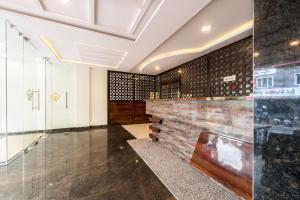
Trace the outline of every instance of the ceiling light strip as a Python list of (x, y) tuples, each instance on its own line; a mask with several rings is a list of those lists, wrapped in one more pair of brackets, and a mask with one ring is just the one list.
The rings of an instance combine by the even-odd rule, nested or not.
[(113, 68), (117, 68), (119, 67), (113, 66), (105, 65), (93, 63), (86, 62), (74, 60), (68, 59), (62, 59), (61, 61), (65, 63), (80, 64), (94, 66), (102, 67)]
[(41, 38), (42, 40), (46, 45), (52, 52), (57, 58), (59, 60), (63, 59), (62, 58), (61, 54), (57, 51), (49, 40), (48, 38), (43, 35), (41, 35)]
[(110, 68), (119, 68), (116, 66), (112, 66), (99, 64), (86, 62), (74, 60), (68, 59), (64, 59), (61, 55), (54, 47), (47, 37), (43, 35), (41, 35), (41, 38), (42, 40), (51, 51), (56, 57), (60, 62), (76, 64), (88, 65), (93, 66), (103, 67)]
[(253, 28), (253, 20), (251, 20), (239, 26), (227, 33), (214, 40), (213, 40), (202, 46), (197, 48), (192, 48), (177, 50), (160, 54), (153, 57), (145, 61), (140, 67), (140, 71), (141, 73), (143, 69), (150, 64), (156, 61), (164, 59), (169, 57), (181, 55), (194, 53), (198, 53), (208, 49), (225, 41), (237, 35)]

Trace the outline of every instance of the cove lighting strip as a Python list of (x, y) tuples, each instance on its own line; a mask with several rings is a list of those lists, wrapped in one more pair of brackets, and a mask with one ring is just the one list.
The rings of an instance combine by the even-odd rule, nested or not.
[(192, 48), (177, 50), (164, 53), (157, 55), (143, 62), (139, 69), (140, 72), (147, 66), (152, 63), (169, 57), (187, 54), (195, 53), (199, 53), (223, 42), (237, 35), (253, 28), (253, 20), (251, 20), (239, 26), (227, 33), (214, 40), (213, 40), (202, 46), (197, 48)]
[(41, 38), (42, 40), (45, 44), (51, 51), (56, 57), (59, 61), (65, 63), (80, 64), (94, 66), (102, 67), (113, 68), (119, 68), (115, 66), (111, 66), (99, 64), (86, 62), (76, 60), (68, 59), (64, 59), (61, 55), (54, 47), (47, 37), (43, 35), (41, 35)]

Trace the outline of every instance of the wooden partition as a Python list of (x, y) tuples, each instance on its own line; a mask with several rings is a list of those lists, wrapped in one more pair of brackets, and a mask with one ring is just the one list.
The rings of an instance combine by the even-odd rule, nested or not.
[(149, 115), (146, 115), (146, 105), (145, 101), (109, 101), (108, 110), (109, 110), (108, 115), (108, 119), (109, 125), (126, 124), (146, 123), (149, 122)]
[(144, 100), (150, 99), (151, 94), (154, 94), (155, 88), (155, 77), (153, 76), (113, 71), (108, 71), (108, 125), (126, 124), (145, 123), (149, 122), (149, 115), (146, 115), (146, 104)]

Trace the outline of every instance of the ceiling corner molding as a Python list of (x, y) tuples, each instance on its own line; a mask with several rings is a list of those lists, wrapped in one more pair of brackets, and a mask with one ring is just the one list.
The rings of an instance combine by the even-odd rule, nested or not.
[(0, 5), (0, 10), (5, 11), (9, 13), (13, 13), (21, 15), (39, 19), (56, 23), (74, 27), (77, 28), (98, 33), (105, 34), (111, 36), (120, 38), (132, 41), (135, 41), (136, 39), (132, 37), (127, 36), (120, 34), (115, 33), (108, 31), (103, 31), (95, 28), (89, 27), (83, 25), (77, 24), (79, 23), (68, 22), (58, 19), (56, 19), (52, 17), (48, 17), (31, 13), (25, 11), (13, 9), (6, 7)]
[(37, 8), (42, 11), (45, 11), (45, 7), (43, 3), (42, 4), (41, 0), (33, 0), (34, 3)]
[(96, 0), (89, 0), (89, 19), (91, 24), (94, 25), (96, 24), (96, 14), (97, 16), (96, 7), (96, 2), (97, 4)]

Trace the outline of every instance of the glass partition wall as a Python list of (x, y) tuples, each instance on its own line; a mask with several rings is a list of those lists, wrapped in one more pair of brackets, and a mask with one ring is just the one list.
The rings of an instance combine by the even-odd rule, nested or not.
[(47, 95), (46, 103), (47, 107), (46, 118), (46, 130), (52, 130), (63, 129), (77, 126), (76, 125), (76, 114), (75, 105), (76, 97), (75, 99), (76, 85), (76, 66), (60, 63), (57, 61), (50, 60), (52, 61), (46, 63), (46, 85), (47, 91), (46, 97)]
[(6, 163), (7, 159), (7, 145), (6, 116), (6, 23), (4, 20), (0, 20), (0, 164), (2, 163)]
[(45, 101), (45, 86), (46, 61), (38, 56), (36, 49), (25, 36), (16, 29), (13, 25), (6, 21), (2, 20), (0, 22), (0, 53), (1, 57), (0, 64), (0, 145), (0, 165), (4, 165), (7, 164), (29, 147), (45, 134)]

